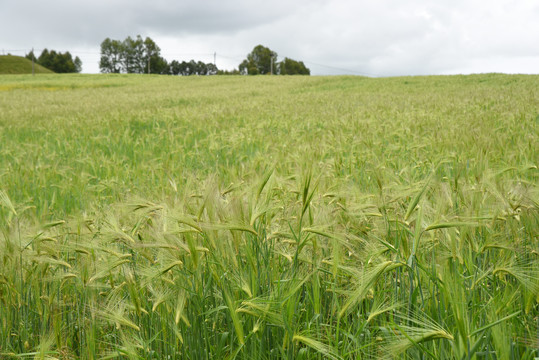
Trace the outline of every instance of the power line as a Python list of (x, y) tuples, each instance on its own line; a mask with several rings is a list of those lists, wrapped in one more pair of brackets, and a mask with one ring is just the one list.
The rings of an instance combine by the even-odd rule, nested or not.
[[(178, 57), (200, 56), (206, 57), (211, 59), (213, 57), (214, 64), (216, 64), (217, 56), (224, 59), (236, 61), (239, 63), (245, 60), (238, 58), (241, 56), (233, 55), (224, 55), (216, 52), (210, 53), (185, 53), (163, 52), (161, 54), (168, 57), (173, 57), (180, 56)], [(354, 74), (371, 77), (382, 77), (383, 75), (369, 73), (346, 68), (314, 62), (309, 60), (302, 60), (303, 62), (311, 65), (330, 69), (349, 74)], [(29, 53), (29, 51), (41, 52), (45, 49), (2, 49), (2, 53), (8, 52)], [(73, 55), (89, 55), (100, 56), (102, 52), (88, 51), (73, 51)], [(280, 55), (283, 59), (288, 56)]]
[(351, 73), (364, 76), (373, 77), (381, 77), (381, 75), (368, 73), (358, 71), (354, 70), (337, 67), (328, 65), (321, 64), (310, 61), (303, 60), (304, 63), (312, 64), (313, 65), (326, 68), (340, 71), (348, 73)]
[(212, 56), (215, 54), (213, 53), (177, 53), (165, 52), (161, 52), (161, 54), (162, 54), (170, 56)]
[(233, 57), (220, 54), (219, 53), (219, 57), (220, 57), (230, 60), (239, 61), (239, 62), (243, 61), (243, 59), (239, 59), (239, 58), (235, 56)]

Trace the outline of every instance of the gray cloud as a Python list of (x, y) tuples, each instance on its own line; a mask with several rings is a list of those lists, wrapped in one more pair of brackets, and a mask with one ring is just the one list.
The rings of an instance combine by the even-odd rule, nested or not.
[(403, 75), (493, 71), (539, 73), (539, 48), (536, 44), (539, 31), (539, 3), (535, 0), (494, 0), (487, 2), (480, 0), (411, 0), (404, 2), (397, 0), (362, 1), (344, 0), (275, 0), (271, 2), (246, 0), (155, 0), (151, 2), (136, 0), (80, 0), (18, 1), (0, 0), (0, 33), (4, 34), (1, 46), (10, 49), (47, 47), (80, 52), (85, 71), (98, 72), (99, 45), (105, 37), (122, 39), (129, 35), (151, 36), (160, 46), (164, 55), (169, 58), (185, 59), (196, 58), (196, 54), (219, 54), (218, 66), (228, 68), (235, 67), (256, 44), (265, 44), (282, 55), (306, 61), (315, 74), (358, 73), (381, 75)]
[(14, 29), (21, 38), (41, 40), (61, 38), (68, 44), (99, 42), (105, 37), (118, 37), (147, 32), (180, 35), (216, 33), (223, 34), (232, 33), (246, 29), (252, 29), (283, 17), (283, 8), (287, 7), (288, 13), (298, 11), (306, 1), (297, 1), (290, 5), (284, 0), (274, 0), (269, 8), (266, 2), (242, 0), (221, 1), (211, 0), (204, 1), (196, 0), (184, 0), (180, 1), (164, 0), (143, 1), (139, 0), (126, 1), (122, 0), (113, 1), (107, 0), (80, 1), (64, 0), (38, 1), (14, 1), (2, 0), (2, 27)]

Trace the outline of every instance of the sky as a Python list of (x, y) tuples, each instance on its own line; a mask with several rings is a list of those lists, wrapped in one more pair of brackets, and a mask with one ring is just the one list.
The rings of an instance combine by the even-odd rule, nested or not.
[(99, 73), (100, 43), (106, 38), (121, 40), (139, 35), (152, 38), (161, 49), (161, 55), (168, 60), (216, 62), (219, 69), (235, 69), (255, 46), (261, 44), (277, 52), (280, 61), (285, 57), (304, 62), (313, 75), (332, 75), (343, 74), (377, 76), (390, 76), (481, 73), (491, 72), (539, 74), (539, 0), (279, 0), (265, 1), (249, 0), (0, 0), (0, 54), (26, 55), (33, 47), (38, 55), (44, 48), (70, 53), (81, 58), (84, 73)]

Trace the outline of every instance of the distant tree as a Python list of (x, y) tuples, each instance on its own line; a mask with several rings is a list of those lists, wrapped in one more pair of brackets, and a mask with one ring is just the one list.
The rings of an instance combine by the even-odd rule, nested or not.
[(30, 60), (36, 60), (37, 58), (34, 53), (32, 49), (25, 57), (26, 58)]
[(75, 71), (76, 73), (80, 73), (82, 70), (82, 63), (81, 59), (77, 56), (76, 56), (74, 61)]
[(175, 60), (174, 60), (170, 62), (169, 67), (169, 73), (172, 75), (180, 75), (181, 73), (181, 64), (179, 61)]
[(160, 48), (151, 38), (147, 37), (143, 40), (141, 36), (137, 35), (136, 39), (129, 36), (124, 41), (105, 39), (101, 44), (101, 53), (100, 66), (101, 72), (108, 73), (145, 73), (175, 75), (212, 75), (217, 74), (218, 70), (214, 64), (206, 64), (200, 61), (181, 62), (174, 60), (170, 63), (160, 55)]
[(302, 61), (296, 61), (285, 57), (283, 61), (278, 64), (278, 73), (282, 75), (310, 75), (310, 70), (306, 67)]
[(187, 76), (194, 75), (216, 75), (219, 71), (217, 67), (212, 63), (205, 63), (201, 61), (190, 60), (189, 62), (182, 61), (181, 63), (175, 60), (174, 60), (169, 64), (170, 74), (175, 75)]
[(218, 72), (219, 71), (216, 65), (212, 63), (207, 63), (206, 66), (206, 75), (216, 75)]
[(239, 66), (240, 73), (252, 75), (276, 73), (277, 59), (277, 53), (273, 51), (268, 48), (261, 45), (257, 45), (247, 57)]
[(57, 73), (79, 73), (82, 69), (82, 62), (79, 57), (75, 57), (75, 60), (69, 52), (63, 53), (52, 50), (44, 49), (39, 57), (36, 57), (32, 50), (28, 55), (24, 56), (30, 60), (34, 60), (38, 64), (51, 70)]
[(207, 70), (206, 65), (205, 63), (201, 61), (197, 61), (196, 64), (195, 71), (196, 75), (206, 75)]
[(37, 59), (37, 63), (51, 70), (52, 70), (53, 64), (53, 60), (56, 54), (57, 53), (53, 50), (49, 51), (48, 49), (44, 49), (41, 54)]
[(170, 68), (168, 63), (167, 60), (160, 56), (153, 56), (150, 61), (150, 73), (155, 74), (169, 75), (170, 73)]
[(127, 73), (143, 73), (146, 66), (146, 63), (144, 59), (144, 43), (139, 34), (135, 40), (129, 36), (121, 43), (122, 57), (121, 55), (122, 65), (123, 71)]
[(163, 65), (167, 62), (165, 61), (163, 62), (164, 59), (160, 57), (160, 49), (154, 41), (147, 36), (143, 43), (144, 47), (144, 60), (146, 61), (145, 72), (148, 73), (160, 74), (163, 69)]
[(122, 41), (106, 38), (101, 44), (101, 53), (100, 66), (101, 72), (108, 73), (144, 73), (165, 74), (169, 74), (169, 66), (166, 60), (160, 56), (160, 49), (157, 45), (151, 38), (147, 37), (143, 40), (141, 36), (137, 35), (138, 36), (134, 39), (129, 36)]
[(189, 63), (185, 62), (187, 61), (182, 61), (179, 68), (179, 70), (180, 68), (179, 75), (185, 76), (190, 75), (189, 68)]
[(239, 70), (242, 75), (257, 75), (260, 73), (257, 67), (254, 63), (247, 61), (249, 60), (244, 60), (239, 66)]
[(122, 42), (115, 40), (111, 40), (110, 38), (106, 38), (101, 44), (101, 56), (99, 65), (101, 73), (120, 73), (122, 70), (125, 63), (125, 53), (123, 47)]
[(56, 72), (68, 73), (69, 72), (74, 72), (74, 65), (70, 55), (68, 57), (53, 50), (50, 53), (49, 58), (52, 65), (48, 68)]

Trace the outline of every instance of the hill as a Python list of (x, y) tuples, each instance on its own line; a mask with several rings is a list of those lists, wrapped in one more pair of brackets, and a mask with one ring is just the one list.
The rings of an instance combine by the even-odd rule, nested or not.
[[(4, 56), (0, 56), (0, 74), (32, 74), (32, 61), (23, 57), (10, 55), (6, 55)], [(34, 64), (35, 73), (53, 73), (52, 71), (38, 64)]]

